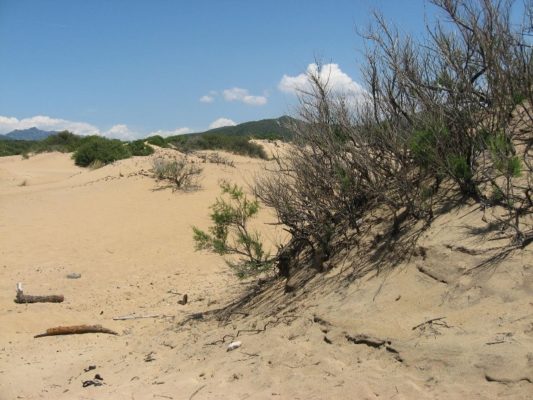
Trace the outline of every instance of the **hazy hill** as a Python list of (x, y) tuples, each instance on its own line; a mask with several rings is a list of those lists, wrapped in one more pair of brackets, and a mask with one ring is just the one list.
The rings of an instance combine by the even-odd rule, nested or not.
[(0, 135), (0, 139), (9, 140), (29, 140), (36, 141), (43, 140), (52, 135), (58, 133), (54, 131), (47, 131), (41, 130), (35, 127), (26, 129), (20, 130), (15, 130), (4, 135)]

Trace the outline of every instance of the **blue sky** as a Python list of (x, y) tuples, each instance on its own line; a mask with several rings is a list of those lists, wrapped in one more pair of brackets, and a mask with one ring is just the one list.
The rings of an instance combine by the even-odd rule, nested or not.
[(288, 84), (296, 84), (316, 57), (333, 64), (340, 83), (359, 88), (363, 43), (356, 33), (371, 21), (370, 11), (380, 9), (386, 18), (397, 23), (402, 30), (417, 34), (423, 30), (425, 15), (435, 11), (422, 0), (354, 0), (350, 1), (214, 0), (181, 1), (159, 0), (0, 0), (0, 133), (31, 126), (54, 130), (66, 128), (84, 134), (95, 133), (122, 138), (142, 137), (154, 133), (166, 134), (205, 130), (212, 126), (278, 117), (291, 112), (297, 100)]

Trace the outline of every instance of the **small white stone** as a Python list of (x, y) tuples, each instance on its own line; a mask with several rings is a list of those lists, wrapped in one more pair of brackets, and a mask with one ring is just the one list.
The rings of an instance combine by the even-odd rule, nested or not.
[(230, 343), (227, 348), (227, 351), (231, 351), (236, 349), (240, 347), (242, 345), (241, 341), (236, 341), (231, 343)]

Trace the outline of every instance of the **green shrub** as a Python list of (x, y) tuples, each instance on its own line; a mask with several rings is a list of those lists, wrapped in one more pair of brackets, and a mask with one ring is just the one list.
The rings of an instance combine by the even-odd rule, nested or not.
[(490, 201), (493, 203), (500, 203), (504, 201), (506, 196), (502, 189), (497, 186), (493, 184), (492, 187), (492, 192), (490, 197)]
[(68, 131), (63, 131), (50, 136), (40, 141), (12, 140), (0, 140), (0, 156), (17, 155), (32, 152), (38, 153), (55, 151), (64, 152), (73, 152), (80, 146), (84, 139), (83, 137), (74, 134)]
[(84, 167), (88, 166), (97, 160), (105, 164), (113, 162), (117, 160), (123, 159), (131, 157), (131, 151), (119, 140), (113, 140), (98, 136), (90, 136), (82, 139), (82, 143), (76, 151), (73, 156), (76, 165)]
[(83, 138), (68, 131), (63, 131), (50, 136), (36, 144), (35, 149), (36, 152), (58, 151), (63, 152), (73, 152), (82, 144)]
[(259, 233), (249, 230), (248, 223), (259, 211), (259, 204), (257, 200), (249, 200), (244, 193), (242, 188), (224, 181), (221, 185), (222, 195), (227, 197), (217, 198), (216, 202), (210, 207), (213, 211), (210, 216), (213, 223), (207, 233), (193, 226), (196, 250), (206, 249), (220, 255), (226, 255), (230, 254), (239, 256), (238, 262), (226, 261), (229, 266), (236, 271), (237, 275), (242, 278), (255, 275), (269, 269), (273, 266), (273, 260), (264, 250), (261, 242)]
[(149, 143), (150, 144), (155, 145), (159, 147), (165, 148), (169, 147), (167, 143), (164, 138), (158, 135), (154, 135), (145, 139), (145, 141)]
[(470, 166), (467, 161), (466, 157), (459, 155), (451, 155), (447, 157), (447, 161), (448, 167), (450, 172), (453, 177), (460, 181), (469, 181), (472, 177), (472, 172)]
[(264, 150), (260, 145), (250, 142), (249, 137), (239, 136), (229, 136), (221, 134), (204, 134), (200, 135), (180, 135), (167, 138), (167, 142), (173, 145), (179, 150), (185, 153), (200, 150), (222, 150), (241, 155), (258, 158), (266, 159), (268, 158)]
[(0, 157), (6, 156), (26, 154), (32, 151), (32, 147), (35, 145), (35, 141), (6, 140), (0, 139)]
[(521, 93), (513, 93), (512, 95), (513, 103), (514, 105), (518, 105), (523, 103), (527, 98), (527, 97), (525, 94)]
[(409, 143), (409, 147), (413, 157), (418, 164), (423, 167), (428, 168), (430, 165), (435, 164), (437, 157), (437, 138), (434, 132), (429, 130), (419, 130), (414, 132)]
[(506, 164), (505, 172), (506, 176), (513, 177), (517, 177), (521, 176), (522, 164), (520, 158), (517, 156), (513, 156), (509, 158), (508, 157)]
[(499, 134), (492, 137), (488, 140), (488, 145), (495, 168), (502, 174), (507, 177), (520, 177), (522, 166), (521, 161), (518, 156), (513, 155), (513, 146), (509, 139), (504, 134)]
[(147, 156), (153, 154), (154, 152), (153, 148), (145, 144), (143, 140), (137, 140), (132, 142), (128, 143), (128, 147), (130, 151), (133, 156)]
[(435, 187), (431, 186), (421, 186), (420, 191), (420, 195), (419, 193), (420, 199), (424, 202), (429, 200), (436, 194), (435, 191)]

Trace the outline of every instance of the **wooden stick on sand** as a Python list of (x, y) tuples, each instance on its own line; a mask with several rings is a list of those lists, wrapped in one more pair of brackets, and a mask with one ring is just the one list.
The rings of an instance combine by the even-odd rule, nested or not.
[(47, 302), (56, 303), (60, 303), (64, 301), (64, 295), (52, 295), (40, 296), (24, 295), (22, 288), (22, 283), (18, 282), (17, 285), (17, 292), (16, 297), (14, 301), (19, 304), (32, 303)]
[(112, 330), (105, 328), (100, 325), (76, 325), (74, 326), (61, 326), (47, 329), (45, 333), (36, 335), (35, 334), (34, 338), (47, 337), (45, 336), (67, 335), (74, 334), (97, 333), (103, 333), (115, 335), (118, 335), (118, 333)]

